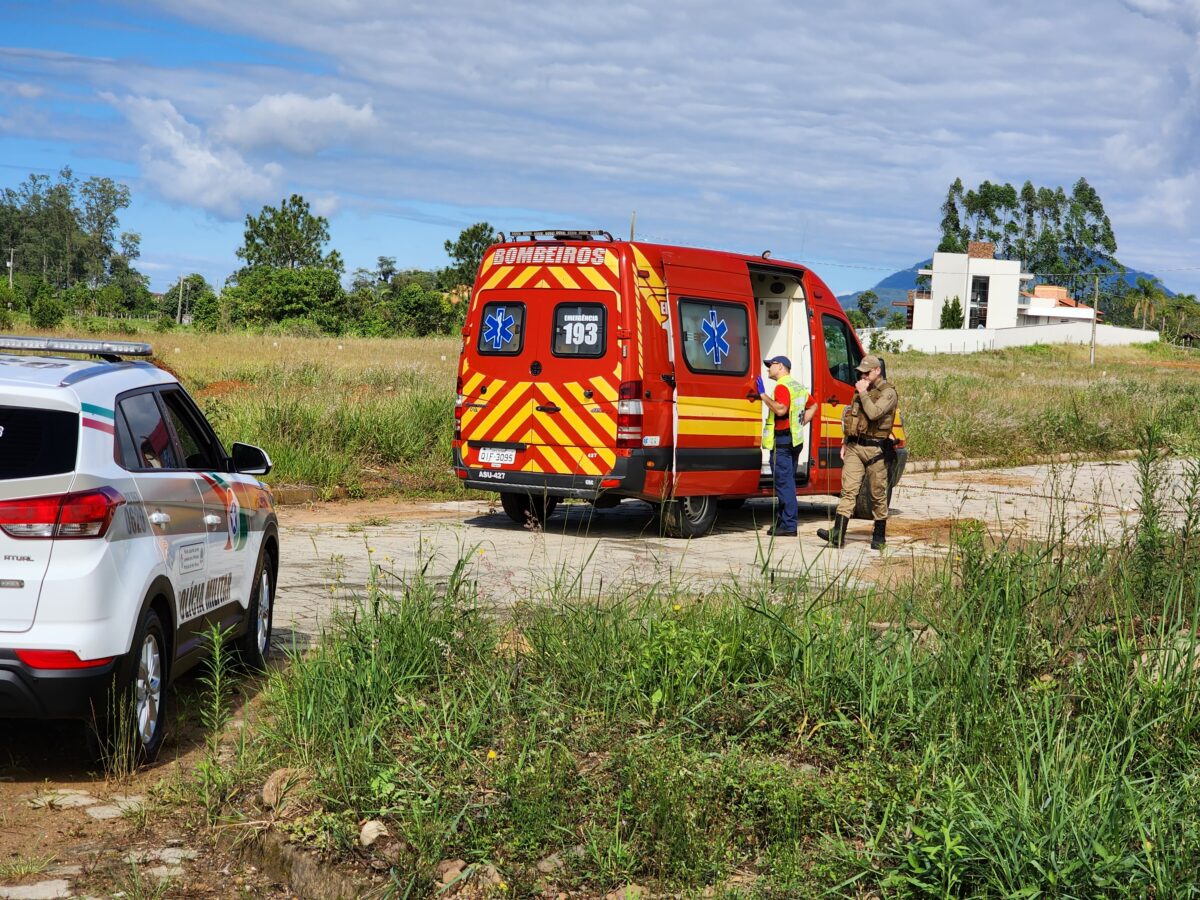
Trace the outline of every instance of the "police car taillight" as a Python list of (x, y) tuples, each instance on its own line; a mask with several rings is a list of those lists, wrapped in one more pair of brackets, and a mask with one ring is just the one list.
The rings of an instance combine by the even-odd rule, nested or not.
[(58, 495), (0, 501), (0, 529), (13, 538), (38, 539), (100, 538), (106, 533), (117, 508), (125, 503), (125, 498), (112, 487), (103, 487), (95, 490)]
[(642, 447), (643, 426), (642, 381), (622, 382), (619, 389), (617, 412), (616, 445), (618, 449), (630, 449)]
[(18, 649), (14, 653), (21, 662), (33, 669), (51, 669), (56, 670), (93, 668), (108, 665), (115, 657), (105, 657), (85, 660), (80, 658), (74, 651), (64, 650), (34, 650)]

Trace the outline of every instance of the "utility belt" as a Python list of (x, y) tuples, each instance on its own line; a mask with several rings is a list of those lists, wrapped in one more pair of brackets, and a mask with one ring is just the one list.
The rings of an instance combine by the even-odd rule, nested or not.
[(891, 438), (880, 439), (861, 437), (847, 437), (844, 442), (847, 444), (859, 444), (865, 446), (884, 448), (891, 446)]

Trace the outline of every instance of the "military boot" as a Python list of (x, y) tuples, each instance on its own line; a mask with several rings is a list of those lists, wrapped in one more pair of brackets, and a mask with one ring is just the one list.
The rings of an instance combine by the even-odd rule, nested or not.
[(835, 515), (834, 522), (831, 529), (818, 529), (816, 533), (819, 538), (826, 541), (828, 546), (839, 548), (843, 547), (845, 542), (846, 530), (848, 523), (848, 517), (839, 515)]
[(886, 545), (886, 520), (875, 520), (871, 543), (871, 549), (876, 550), (883, 550)]

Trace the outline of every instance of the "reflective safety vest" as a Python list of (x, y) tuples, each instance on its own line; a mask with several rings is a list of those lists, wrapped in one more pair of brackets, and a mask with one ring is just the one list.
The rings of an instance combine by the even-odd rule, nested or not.
[[(803, 443), (803, 437), (801, 427), (801, 416), (804, 408), (807, 392), (789, 373), (779, 378), (777, 384), (785, 386), (789, 390), (790, 398), (788, 413), (790, 430), (793, 447), (800, 447)], [(763, 441), (763, 449), (772, 449), (775, 445), (775, 413), (768, 409), (768, 415), (764, 426)]]

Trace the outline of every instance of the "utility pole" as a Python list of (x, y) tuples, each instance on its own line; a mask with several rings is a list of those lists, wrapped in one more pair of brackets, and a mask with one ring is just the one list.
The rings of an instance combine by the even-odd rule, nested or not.
[(8, 285), (11, 292), (13, 285), (14, 254), (14, 248), (10, 248), (9, 255), (9, 260), (7, 261), (8, 275)]
[(630, 236), (630, 242), (634, 241), (635, 228), (636, 220), (636, 210), (633, 210), (631, 215)]
[(1090, 363), (1091, 367), (1095, 365), (1096, 347), (1096, 330), (1098, 314), (1098, 276), (1095, 276), (1094, 283), (1094, 295), (1091, 334)]
[(181, 274), (179, 279), (179, 283), (177, 295), (177, 315), (176, 320), (177, 324), (182, 324), (182, 306), (183, 284), (183, 275)]

